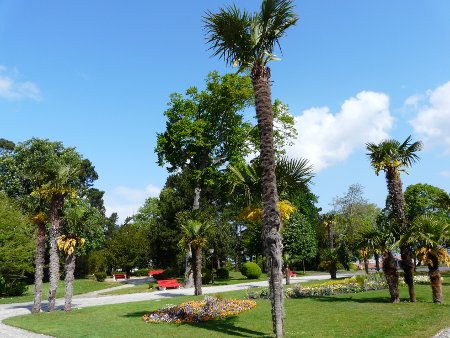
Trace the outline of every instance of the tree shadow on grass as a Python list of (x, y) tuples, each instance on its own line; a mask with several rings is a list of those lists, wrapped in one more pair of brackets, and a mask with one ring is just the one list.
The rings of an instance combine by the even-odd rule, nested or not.
[[(351, 297), (341, 297), (328, 296), (324, 297), (310, 297), (320, 302), (326, 302), (330, 303), (337, 302), (346, 302), (367, 303), (385, 303), (387, 304), (391, 303), (389, 298), (372, 297), (370, 298), (354, 298), (350, 296)], [(401, 302), (408, 300), (406, 299), (401, 299)]]
[(236, 317), (229, 317), (223, 319), (198, 323), (191, 323), (179, 324), (182, 325), (188, 325), (207, 330), (213, 331), (231, 336), (240, 337), (270, 337), (272, 336), (263, 332), (250, 329), (246, 328), (236, 325)]
[(147, 310), (148, 311), (139, 311), (128, 313), (121, 316), (124, 317), (129, 317), (131, 318), (142, 317), (146, 314), (150, 312), (152, 312)]
[[(263, 332), (249, 329), (245, 328), (239, 326), (235, 324), (236, 318), (234, 317), (230, 317), (219, 320), (216, 320), (198, 323), (166, 324), (169, 325), (176, 325), (180, 327), (184, 325), (188, 325), (207, 330), (215, 331), (223, 334), (224, 333), (230, 336), (243, 337), (271, 337), (271, 335), (268, 335)], [(126, 313), (123, 317), (138, 318), (142, 317), (151, 311), (135, 311), (137, 312)]]

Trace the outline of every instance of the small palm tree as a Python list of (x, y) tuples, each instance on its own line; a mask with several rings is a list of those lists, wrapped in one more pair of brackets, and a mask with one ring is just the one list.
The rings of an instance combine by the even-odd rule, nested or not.
[(223, 58), (228, 65), (234, 65), (239, 67), (239, 71), (250, 70), (250, 76), (254, 90), (256, 111), (260, 136), (260, 155), (262, 171), (263, 229), (263, 238), (268, 263), (270, 297), (272, 304), (272, 318), (274, 332), (278, 338), (284, 336), (284, 314), (282, 282), (282, 241), (280, 231), (281, 223), (277, 206), (278, 195), (276, 187), (275, 164), (275, 156), (273, 144), (273, 115), (270, 82), (270, 70), (267, 64), (275, 59), (274, 50), (276, 45), (280, 46), (279, 40), (286, 34), (287, 29), (294, 25), (298, 19), (293, 10), (292, 0), (262, 0), (260, 12), (252, 14), (240, 10), (235, 6), (220, 9), (219, 13), (208, 12), (204, 19), (205, 27), (207, 31), (208, 39), (213, 55)]
[[(378, 175), (380, 171), (384, 171), (393, 214), (393, 219), (397, 226), (400, 234), (406, 233), (408, 228), (405, 209), (405, 203), (400, 175), (401, 171), (406, 172), (406, 169), (419, 159), (416, 153), (422, 149), (422, 143), (418, 141), (413, 143), (410, 136), (402, 143), (392, 139), (382, 141), (378, 144), (371, 143), (367, 143), (366, 147), (369, 153), (367, 154), (376, 173)], [(401, 245), (400, 250), (402, 261), (402, 265), (405, 275), (405, 281), (409, 288), (410, 301), (415, 302), (416, 298), (414, 289), (413, 278), (414, 266), (411, 247), (407, 245)]]
[(416, 252), (418, 259), (424, 261), (428, 266), (433, 298), (433, 303), (442, 303), (443, 301), (441, 282), (441, 277), (439, 269), (439, 263), (445, 263), (450, 266), (450, 257), (447, 251), (443, 245), (450, 239), (450, 224), (443, 219), (430, 215), (422, 215), (415, 219), (412, 225), (399, 241), (400, 245), (413, 245), (417, 248)]
[(185, 247), (192, 249), (193, 263), (193, 275), (194, 281), (195, 295), (202, 295), (202, 281), (201, 277), (202, 259), (202, 248), (206, 245), (207, 239), (207, 233), (212, 226), (212, 224), (198, 221), (194, 220), (189, 220), (180, 226), (183, 234), (182, 241)]
[(76, 205), (66, 209), (64, 215), (64, 220), (66, 224), (67, 235), (59, 236), (58, 241), (57, 240), (59, 250), (65, 254), (65, 300), (64, 311), (71, 311), (72, 304), (74, 275), (76, 264), (76, 254), (78, 249), (84, 245), (85, 239), (77, 235), (80, 232), (76, 230), (85, 222), (86, 209), (81, 205)]

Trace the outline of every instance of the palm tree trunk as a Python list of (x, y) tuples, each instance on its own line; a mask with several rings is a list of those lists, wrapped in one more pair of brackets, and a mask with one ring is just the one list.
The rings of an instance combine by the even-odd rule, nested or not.
[[(386, 179), (388, 187), (388, 191), (391, 198), (392, 207), (394, 219), (395, 219), (398, 225), (400, 235), (405, 234), (408, 228), (405, 211), (405, 203), (400, 174), (397, 169), (390, 169), (386, 171)], [(413, 253), (411, 247), (406, 245), (400, 246), (401, 260), (401, 266), (404, 272), (405, 283), (408, 285), (409, 294), (411, 302), (416, 302), (416, 297), (413, 280), (414, 270), (414, 264), (412, 259)]]
[(202, 280), (201, 275), (202, 257), (202, 253), (201, 248), (200, 248), (196, 246), (192, 248), (194, 259), (193, 270), (193, 274), (195, 291), (194, 295), (202, 295)]
[(430, 282), (432, 290), (432, 294), (433, 302), (436, 303), (441, 304), (443, 303), (442, 286), (441, 277), (439, 269), (439, 264), (438, 257), (437, 257), (433, 255), (428, 255), (431, 260), (431, 264), (428, 264)]
[(57, 241), (60, 231), (61, 213), (64, 204), (64, 200), (62, 196), (58, 195), (52, 198), (50, 208), (50, 219), (51, 223), (50, 232), (50, 263), (49, 267), (50, 279), (50, 285), (48, 297), (48, 311), (54, 311), (56, 308), (55, 300), (56, 302), (56, 294), (58, 283), (60, 277), (59, 262), (59, 254), (58, 250)]
[(397, 303), (400, 301), (399, 297), (398, 276), (395, 259), (390, 251), (385, 251), (383, 258), (383, 271), (385, 275), (386, 281), (388, 285), (392, 303)]
[(71, 311), (72, 303), (73, 291), (73, 287), (74, 275), (76, 263), (75, 249), (74, 247), (74, 252), (70, 254), (67, 255), (65, 261), (65, 269), (66, 273), (65, 280), (65, 300), (64, 311)]
[(40, 221), (36, 222), (36, 239), (35, 262), (35, 285), (34, 302), (33, 306), (32, 313), (40, 313), (41, 309), (42, 290), (44, 273), (45, 255), (45, 223)]
[(272, 312), (273, 330), (277, 338), (284, 336), (284, 312), (283, 297), (282, 274), (282, 238), (280, 233), (281, 223), (278, 207), (277, 208), (278, 197), (275, 172), (275, 156), (273, 144), (273, 116), (270, 85), (270, 72), (269, 68), (262, 65), (255, 65), (252, 70), (251, 76), (252, 84), (254, 89), (255, 103), (260, 139), (260, 150), (262, 189), (263, 213), (262, 221), (263, 227), (262, 236), (267, 262), (269, 282), (269, 294), (272, 306)]

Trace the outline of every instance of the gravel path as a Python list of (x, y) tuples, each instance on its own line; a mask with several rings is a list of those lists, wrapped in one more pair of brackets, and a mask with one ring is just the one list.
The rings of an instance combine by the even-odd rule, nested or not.
[[(169, 298), (194, 294), (194, 288), (182, 289), (173, 289), (148, 293), (140, 293), (117, 295), (101, 295), (102, 292), (128, 287), (132, 287), (134, 283), (119, 286), (73, 297), (72, 308), (80, 308), (94, 306), (133, 302), (149, 300), (165, 299)], [(2, 323), (4, 319), (15, 316), (26, 314), (30, 314), (33, 305), (31, 301), (26, 303), (4, 304), (0, 305), (0, 337), (5, 338), (37, 338), (50, 337), (9, 326)], [(230, 285), (203, 287), (203, 294), (213, 294), (223, 292), (249, 289), (268, 285), (268, 281), (259, 281)], [(319, 275), (291, 278), (292, 283), (304, 282), (316, 280), (324, 280), (329, 279), (329, 274), (325, 275)], [(432, 338), (450, 338), (450, 327), (438, 333)], [(64, 299), (57, 299), (56, 303), (58, 309), (62, 309), (64, 304)], [(342, 274), (337, 277), (345, 277), (349, 274)], [(44, 301), (43, 307), (44, 311), (47, 305)]]

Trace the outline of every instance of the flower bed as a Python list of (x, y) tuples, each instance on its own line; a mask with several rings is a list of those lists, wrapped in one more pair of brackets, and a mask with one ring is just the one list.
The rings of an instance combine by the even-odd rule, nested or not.
[[(297, 284), (285, 289), (285, 297), (291, 298), (295, 298), (317, 296), (324, 296), (348, 293), (355, 293), (373, 290), (386, 289), (387, 285), (383, 275), (380, 273), (376, 273), (377, 274), (361, 275), (355, 276), (341, 280), (334, 280), (323, 283), (310, 286), (302, 286), (301, 284)], [(268, 288), (264, 288), (257, 291), (252, 291), (248, 292), (247, 297), (252, 299), (263, 298), (267, 298), (268, 294)]]
[(177, 305), (171, 305), (159, 310), (151, 312), (143, 316), (143, 320), (150, 323), (173, 323), (196, 322), (200, 322), (218, 319), (236, 315), (244, 311), (252, 309), (256, 306), (256, 302), (249, 300), (225, 299), (221, 299), (207, 295), (203, 301), (193, 301), (187, 302)]

